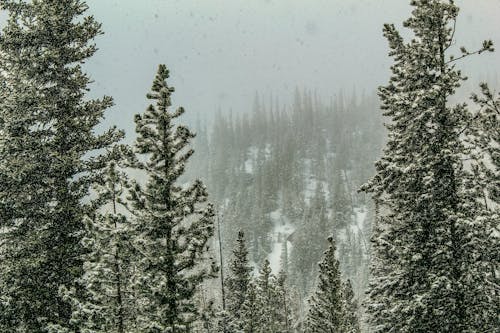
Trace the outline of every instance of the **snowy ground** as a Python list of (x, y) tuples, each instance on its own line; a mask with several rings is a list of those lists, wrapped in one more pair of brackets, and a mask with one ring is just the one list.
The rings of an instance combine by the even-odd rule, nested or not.
[(355, 223), (351, 225), (352, 231), (357, 234), (360, 230), (363, 230), (367, 213), (367, 210), (365, 206), (363, 206), (359, 208), (354, 208), (355, 222)]
[[(278, 274), (280, 270), (281, 266), (281, 256), (284, 243), (290, 234), (292, 234), (295, 229), (294, 227), (286, 217), (282, 215), (281, 208), (269, 214), (273, 223), (272, 238), (273, 245), (272, 246), (272, 252), (269, 254), (268, 259), (270, 263), (271, 268), (274, 274)], [(292, 245), (289, 241), (287, 244), (289, 254), (290, 253)]]

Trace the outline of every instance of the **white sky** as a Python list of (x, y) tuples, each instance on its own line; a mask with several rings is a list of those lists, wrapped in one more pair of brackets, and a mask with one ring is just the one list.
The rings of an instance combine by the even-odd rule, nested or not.
[[(170, 84), (175, 86), (174, 105), (186, 106), (188, 119), (203, 118), (217, 110), (250, 111), (255, 91), (278, 96), (282, 102), (289, 102), (296, 87), (315, 90), (327, 100), (342, 88), (348, 92), (355, 88), (371, 93), (379, 85), (387, 82), (391, 60), (387, 55), (388, 47), (382, 35), (382, 25), (387, 22), (394, 23), (399, 27), (410, 14), (409, 0), (141, 0), (88, 0), (90, 11), (103, 25), (105, 35), (97, 39), (99, 50), (86, 67), (95, 83), (92, 87), (92, 96), (107, 94), (114, 97), (117, 106), (108, 112), (108, 123), (116, 123), (130, 133), (133, 128), (133, 114), (143, 111), (147, 105), (145, 95), (149, 89), (158, 64), (165, 63), (171, 72)], [(458, 0), (457, 4), (461, 7), (457, 36), (458, 42), (472, 50), (487, 38), (492, 39), (500, 51), (500, 0)], [(468, 62), (463, 71), (474, 81), (494, 75), (500, 68), (500, 52), (478, 57)]]

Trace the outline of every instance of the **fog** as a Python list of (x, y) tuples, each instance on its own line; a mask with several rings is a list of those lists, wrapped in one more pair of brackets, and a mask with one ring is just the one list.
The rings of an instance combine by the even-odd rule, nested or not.
[[(395, 0), (310, 0), (218, 0), (208, 1), (180, 0), (89, 0), (90, 11), (103, 25), (104, 35), (96, 40), (100, 51), (89, 61), (87, 69), (94, 81), (92, 95), (106, 94), (115, 97), (116, 106), (107, 113), (107, 124), (116, 123), (131, 134), (133, 114), (143, 111), (147, 104), (145, 97), (158, 64), (165, 63), (171, 71), (170, 85), (175, 86), (174, 105), (182, 105), (187, 108), (186, 120), (203, 119), (217, 110), (243, 112), (250, 110), (255, 93), (277, 97), (283, 102), (290, 100), (296, 87), (310, 89), (326, 99), (343, 89), (348, 92), (354, 90), (372, 92), (387, 81), (391, 59), (387, 56), (388, 48), (382, 33), (383, 22), (395, 23), (399, 28), (410, 13), (409, 1)], [(471, 50), (479, 46), (483, 39), (492, 39), (496, 46), (500, 45), (500, 0), (456, 1), (461, 8), (456, 35), (459, 44), (468, 46)], [(472, 82), (487, 79), (492, 80), (500, 63), (500, 54), (494, 53), (468, 59), (462, 65)]]
[[(499, 239), (500, 103), (498, 70), (500, 66), (500, 0), (456, 0), (461, 10), (455, 26), (453, 46), (447, 44), (450, 33), (435, 23), (456, 10), (452, 0), (417, 0), (412, 31), (423, 39), (411, 44), (412, 34), (402, 25), (412, 13), (409, 0), (0, 0), (0, 7), (9, 9), (9, 16), (0, 12), (0, 110), (0, 332), (154, 332), (226, 333), (241, 332), (298, 333), (323, 331), (348, 332), (497, 332), (499, 295), (496, 269)], [(396, 66), (382, 32), (384, 23), (394, 23), (409, 46), (392, 45)], [(171, 72), (168, 85), (175, 87), (173, 106), (184, 106), (188, 113), (179, 120), (173, 108), (163, 108), (171, 100), (163, 65)], [(94, 20), (84, 21), (78, 6), (86, 3), (105, 33), (95, 38)], [(102, 113), (107, 104), (85, 102), (104, 95), (113, 96), (116, 104)], [(376, 91), (390, 80), (391, 65), (395, 74), (388, 88), (379, 90), (389, 120), (383, 117)], [(96, 43), (99, 52), (86, 60), (87, 42)], [(81, 58), (92, 83), (81, 79), (81, 68), (74, 62)], [(114, 129), (99, 135), (113, 124), (127, 132), (124, 142)], [(436, 61), (436, 51), (445, 49), (448, 59)], [(157, 73), (152, 100), (145, 98)], [(454, 93), (460, 75), (470, 78)], [(400, 37), (391, 29), (387, 31), (392, 42)], [(492, 52), (489, 38), (499, 51)]]

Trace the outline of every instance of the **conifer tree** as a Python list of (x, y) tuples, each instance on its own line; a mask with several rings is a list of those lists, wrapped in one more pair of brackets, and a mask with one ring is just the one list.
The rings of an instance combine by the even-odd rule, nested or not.
[(0, 7), (9, 16), (0, 36), (0, 71), (3, 80), (0, 105), (1, 118), (0, 161), (0, 209), (2, 254), (0, 280), (0, 286), (4, 308), (0, 315), (0, 324), (4, 332), (45, 332), (49, 323), (69, 327), (72, 309), (59, 293), (60, 286), (72, 287), (83, 274), (83, 264), (81, 256), (84, 252), (81, 243), (84, 227), (83, 219), (87, 209), (82, 201), (107, 158), (96, 153), (120, 139), (124, 133), (111, 129), (103, 134), (95, 134), (95, 127), (103, 117), (104, 111), (113, 104), (110, 97), (92, 100), (85, 98), (90, 79), (82, 70), (81, 65), (97, 50), (92, 40), (101, 33), (101, 25), (90, 16), (86, 16), (87, 5), (82, 0), (1, 0)]
[(180, 186), (176, 182), (183, 173), (186, 163), (194, 151), (188, 147), (190, 141), (195, 135), (186, 127), (173, 122), (185, 112), (182, 106), (173, 112), (169, 110), (173, 88), (168, 86), (166, 80), (170, 75), (165, 65), (160, 65), (150, 92), (147, 97), (155, 102), (143, 113), (135, 116), (137, 136), (135, 148), (139, 161), (136, 165), (146, 173), (147, 181), (144, 187), (135, 182), (131, 190), (131, 198), (136, 217), (136, 229), (138, 234), (135, 245), (140, 254), (139, 268), (141, 277), (140, 301), (142, 305), (139, 327), (142, 332), (170, 332), (174, 333), (189, 331), (192, 323), (200, 318), (193, 299), (196, 289), (205, 279), (215, 277), (215, 266), (205, 265), (208, 249), (207, 243), (214, 233), (214, 212), (212, 206), (206, 203), (208, 194), (203, 183), (197, 179), (191, 186)]
[(291, 294), (287, 284), (287, 275), (282, 269), (275, 280), (275, 299), (274, 303), (279, 306), (275, 306), (276, 314), (275, 318), (276, 326), (276, 333), (286, 333), (293, 332), (293, 325), (294, 320)]
[(273, 291), (273, 283), (274, 275), (273, 277), (269, 261), (266, 259), (263, 263), (258, 276), (256, 280), (257, 294), (257, 301), (260, 319), (259, 328), (256, 332), (262, 333), (267, 332), (274, 332), (273, 328), (274, 324), (274, 320), (273, 316), (274, 312)]
[(467, 123), (467, 111), (464, 105), (449, 106), (448, 101), (464, 78), (460, 71), (455, 68), (456, 61), (473, 54), (492, 50), (492, 43), (486, 40), (478, 51), (470, 52), (461, 47), (461, 57), (449, 56), (449, 50), (454, 45), (455, 27), (458, 9), (453, 1), (435, 0), (414, 0), (412, 16), (403, 25), (411, 29), (415, 37), (407, 44), (393, 25), (385, 24), (384, 33), (389, 42), (391, 56), (395, 59), (389, 84), (379, 89), (383, 110), (391, 120), (388, 125), (389, 137), (383, 157), (376, 164), (377, 174), (363, 189), (373, 192), (379, 214), (374, 235), (372, 278), (367, 306), (374, 332), (458, 332), (487, 331), (476, 319), (476, 314), (493, 305), (484, 303), (469, 307), (476, 300), (486, 298), (489, 288), (485, 288), (484, 273), (478, 269), (478, 258), (482, 251), (491, 251), (480, 246), (481, 240), (476, 239), (472, 219), (468, 214), (471, 198), (464, 192), (465, 178), (462, 157), (466, 151), (460, 136)]
[(256, 307), (259, 320), (254, 327), (254, 332), (262, 333), (266, 332), (271, 333), (282, 333), (289, 332), (291, 328), (290, 324), (292, 320), (290, 302), (285, 284), (286, 276), (281, 272), (278, 278), (272, 274), (272, 271), (268, 260), (264, 260), (261, 268), (260, 273), (255, 282), (256, 303)]
[(293, 247), (290, 261), (291, 279), (294, 285), (298, 290), (303, 298), (308, 294), (313, 285), (316, 274), (314, 269), (319, 257), (321, 256), (321, 244), (317, 241), (318, 233), (316, 227), (317, 225), (313, 219), (310, 227), (305, 221), (302, 221), (302, 225), (293, 233)]
[(230, 264), (230, 272), (227, 281), (227, 310), (229, 313), (229, 332), (237, 332), (243, 329), (244, 324), (242, 316), (243, 305), (247, 294), (247, 290), (251, 279), (251, 268), (248, 262), (248, 252), (246, 245), (244, 233), (241, 230), (238, 235), (236, 248), (232, 251), (234, 257)]
[(243, 303), (242, 310), (243, 331), (241, 332), (248, 333), (255, 333), (260, 332), (261, 322), (261, 314), (259, 306), (258, 298), (257, 293), (257, 288), (254, 281), (251, 281), (247, 288), (247, 292), (245, 298), (245, 302)]
[(344, 302), (343, 321), (343, 325), (341, 332), (346, 333), (361, 333), (358, 316), (358, 306), (353, 290), (350, 280), (346, 280), (343, 284), (342, 290)]
[(340, 273), (339, 263), (335, 256), (335, 243), (332, 236), (328, 238), (329, 245), (322, 260), (319, 264), (319, 270), (318, 283), (314, 293), (309, 302), (310, 309), (307, 315), (305, 332), (310, 333), (321, 333), (342, 332), (342, 328), (344, 324), (344, 304), (342, 283)]
[(88, 251), (85, 255), (84, 267), (85, 271), (84, 275), (80, 278), (79, 283), (85, 290), (85, 295), (84, 299), (79, 299), (74, 289), (65, 291), (74, 305), (72, 321), (76, 323), (81, 331), (92, 333), (108, 332), (113, 333), (123, 333), (136, 331), (135, 321), (136, 315), (136, 287), (137, 272), (135, 259), (137, 254), (132, 245), (134, 237), (130, 221), (124, 214), (127, 208), (124, 196), (130, 184), (128, 177), (115, 162), (111, 162), (106, 169), (101, 183), (93, 188), (99, 197), (93, 203), (102, 207), (103, 213), (99, 213), (92, 219), (88, 219), (86, 236), (82, 241)]
[(293, 235), (293, 248), (290, 262), (291, 280), (301, 294), (304, 300), (314, 285), (314, 281), (317, 275), (315, 268), (316, 264), (327, 246), (323, 236), (328, 228), (328, 220), (325, 207), (326, 203), (322, 186), (318, 184), (317, 189), (316, 196), (312, 198), (311, 207), (308, 208), (303, 220)]

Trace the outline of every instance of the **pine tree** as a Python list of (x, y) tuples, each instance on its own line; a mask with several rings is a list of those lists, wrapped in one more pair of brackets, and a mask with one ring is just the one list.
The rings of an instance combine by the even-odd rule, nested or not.
[(274, 332), (274, 309), (275, 305), (273, 301), (273, 283), (274, 275), (273, 277), (269, 261), (266, 259), (263, 263), (260, 270), (258, 278), (256, 279), (257, 295), (257, 300), (259, 315), (260, 320), (258, 328), (256, 332), (260, 333), (269, 332)]
[(358, 316), (358, 306), (353, 290), (350, 280), (348, 280), (343, 283), (342, 290), (344, 302), (343, 321), (341, 333), (361, 333)]
[(186, 162), (194, 151), (187, 146), (194, 135), (186, 126), (175, 125), (173, 121), (184, 113), (182, 106), (174, 112), (170, 112), (172, 88), (165, 83), (170, 74), (165, 65), (160, 65), (151, 90), (147, 97), (156, 102), (140, 115), (135, 117), (137, 136), (135, 147), (139, 162), (138, 167), (144, 171), (148, 177), (145, 185), (134, 184), (131, 191), (131, 198), (135, 212), (138, 236), (135, 245), (141, 254), (139, 265), (141, 280), (140, 300), (142, 304), (139, 329), (144, 332), (180, 332), (189, 331), (191, 323), (200, 318), (193, 299), (196, 289), (205, 279), (215, 277), (215, 267), (206, 267), (208, 247), (207, 243), (214, 233), (214, 214), (212, 206), (206, 203), (208, 194), (203, 184), (198, 180), (191, 185), (182, 187), (176, 184), (176, 180), (183, 174)]
[(17, 331), (44, 332), (50, 323), (68, 327), (73, 308), (59, 293), (60, 286), (72, 287), (83, 274), (83, 263), (80, 255), (84, 253), (81, 243), (84, 229), (84, 216), (87, 210), (83, 203), (91, 185), (98, 177), (106, 157), (98, 154), (98, 150), (106, 148), (124, 135), (113, 128), (101, 135), (95, 133), (95, 127), (103, 117), (104, 111), (113, 104), (110, 96), (99, 100), (90, 100), (84, 97), (91, 79), (82, 71), (81, 65), (97, 50), (92, 40), (101, 33), (101, 26), (90, 16), (84, 16), (88, 6), (82, 0), (41, 0), (37, 1), (1, 0), (0, 9), (7, 11), (8, 18), (0, 37), (0, 71), (2, 77), (0, 109), (1, 116), (0, 161), (0, 209), (2, 254), (0, 280), (3, 308), (0, 317), (2, 331), (10, 332)]
[[(252, 325), (253, 332), (264, 333), (281, 333), (290, 332), (292, 319), (291, 312), (290, 301), (285, 283), (286, 277), (282, 272), (278, 278), (272, 274), (271, 268), (268, 260), (264, 260), (261, 268), (260, 273), (255, 282), (255, 292), (255, 300), (250, 299), (244, 307), (246, 309), (253, 309), (248, 305), (252, 304), (257, 311), (258, 321)], [(251, 318), (244, 318), (248, 315), (254, 315), (253, 312), (244, 311), (243, 316), (248, 328), (248, 323)], [(254, 297), (253, 294), (247, 297)]]
[(312, 198), (310, 207), (308, 207), (301, 224), (293, 234), (293, 248), (291, 253), (290, 268), (291, 273), (290, 275), (292, 283), (296, 286), (304, 299), (306, 298), (313, 286), (316, 275), (315, 266), (324, 251), (327, 247), (326, 241), (323, 240), (325, 232), (332, 227), (328, 225), (328, 219), (326, 211), (326, 198), (321, 183), (317, 184), (315, 196)]
[(234, 258), (231, 262), (229, 267), (230, 271), (227, 281), (227, 310), (229, 313), (229, 332), (237, 332), (242, 330), (244, 322), (242, 316), (243, 305), (245, 301), (251, 277), (251, 273), (252, 269), (249, 265), (248, 260), (248, 252), (245, 240), (244, 234), (241, 230), (238, 235), (236, 248), (233, 251)]
[(120, 166), (115, 162), (111, 162), (106, 169), (101, 184), (93, 188), (99, 197), (93, 203), (102, 207), (103, 213), (99, 213), (92, 219), (88, 219), (88, 229), (83, 242), (88, 251), (85, 256), (84, 266), (85, 272), (78, 282), (86, 291), (84, 299), (79, 299), (74, 289), (65, 291), (74, 305), (72, 321), (78, 324), (78, 328), (82, 331), (90, 333), (98, 333), (102, 332), (117, 333), (134, 332), (136, 329), (135, 325), (136, 311), (136, 287), (137, 272), (135, 259), (138, 255), (132, 245), (134, 237), (130, 221), (124, 214), (128, 208), (124, 200), (124, 196), (130, 184), (127, 174), (120, 170), (124, 165)]
[(287, 276), (285, 272), (281, 270), (278, 275), (277, 279), (275, 280), (275, 284), (274, 288), (275, 292), (275, 304), (279, 305), (275, 307), (276, 313), (275, 317), (276, 327), (277, 328), (276, 332), (281, 333), (288, 333), (293, 332), (293, 324), (294, 320), (291, 294), (287, 284)]
[(393, 25), (385, 24), (384, 33), (396, 63), (391, 68), (393, 74), (388, 85), (379, 89), (383, 110), (391, 120), (388, 125), (389, 137), (383, 158), (376, 163), (376, 176), (363, 188), (373, 193), (378, 212), (374, 235), (372, 278), (367, 306), (375, 332), (464, 332), (477, 331), (479, 323), (474, 319), (476, 311), (484, 311), (485, 302), (478, 308), (467, 307), (469, 302), (483, 297), (485, 291), (482, 271), (477, 271), (477, 256), (481, 251), (491, 251), (481, 247), (475, 239), (471, 219), (467, 214), (470, 198), (464, 194), (465, 177), (461, 158), (466, 150), (460, 136), (468, 118), (465, 105), (448, 106), (448, 100), (463, 79), (461, 72), (455, 68), (455, 62), (472, 54), (492, 50), (492, 43), (486, 40), (478, 51), (470, 52), (462, 48), (463, 55), (457, 58), (447, 55), (454, 42), (455, 26), (458, 10), (452, 1), (434, 0), (414, 0), (412, 16), (403, 25), (411, 29), (415, 37), (407, 44)]
[(261, 322), (261, 316), (258, 299), (257, 292), (257, 288), (254, 281), (251, 281), (248, 287), (244, 302), (242, 307), (242, 311), (243, 331), (241, 332), (248, 333), (255, 333), (260, 332)]
[(314, 293), (309, 302), (310, 309), (307, 315), (305, 332), (310, 333), (326, 333), (341, 332), (344, 322), (344, 305), (342, 283), (340, 274), (339, 263), (335, 256), (335, 243), (332, 236), (328, 238), (329, 245), (322, 260), (319, 264), (319, 270), (318, 283)]
[(316, 228), (317, 224), (313, 220), (310, 227), (306, 221), (302, 221), (302, 225), (293, 233), (293, 246), (290, 263), (291, 278), (293, 285), (297, 288), (300, 293), (302, 298), (305, 298), (308, 294), (313, 285), (316, 274), (314, 268), (321, 255), (321, 250), (322, 244), (317, 241), (318, 233)]

